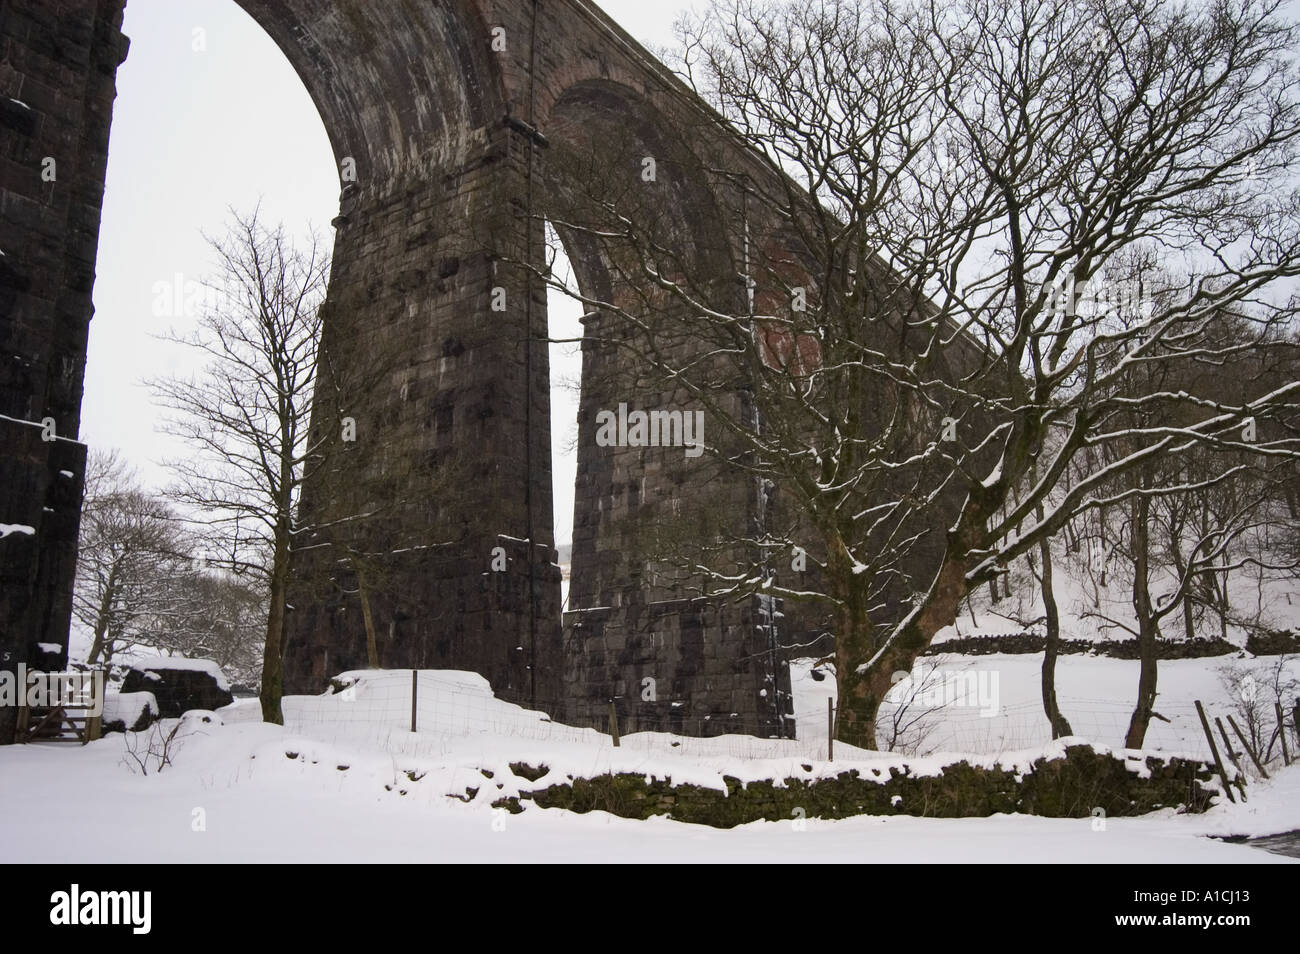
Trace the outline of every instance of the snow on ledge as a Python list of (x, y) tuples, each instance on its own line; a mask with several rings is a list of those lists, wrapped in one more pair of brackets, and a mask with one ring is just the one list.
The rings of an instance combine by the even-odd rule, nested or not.
[(158, 704), (153, 693), (145, 691), (127, 693), (107, 692), (104, 698), (103, 721), (109, 723), (122, 721), (128, 731), (136, 724), (144, 711), (149, 710), (155, 720), (159, 714)]
[(223, 691), (230, 692), (230, 685), (221, 667), (210, 659), (193, 659), (177, 656), (152, 656), (132, 659), (129, 663), (129, 668), (142, 672), (147, 676), (159, 670), (165, 671), (169, 670), (200, 671), (209, 674)]

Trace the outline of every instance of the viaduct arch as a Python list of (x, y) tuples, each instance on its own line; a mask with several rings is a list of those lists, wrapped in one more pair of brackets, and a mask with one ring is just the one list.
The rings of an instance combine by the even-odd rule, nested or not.
[[(543, 216), (562, 214), (570, 182), (555, 157), (574, 144), (656, 156), (665, 193), (656, 202), (685, 253), (717, 274), (719, 297), (739, 296), (743, 206), (730, 175), (773, 176), (768, 165), (717, 130), (708, 109), (592, 3), (572, 0), (236, 0), (272, 37), (303, 79), (326, 128), (343, 176), (323, 345), (339, 350), (399, 341), (403, 357), (356, 397), (356, 474), (383, 487), (389, 511), (368, 532), (376, 549), (391, 550), (374, 597), (384, 667), (465, 668), (486, 675), (499, 695), (573, 721), (600, 724), (614, 700), (623, 727), (787, 735), (793, 731), (787, 670), (770, 605), (691, 599), (632, 558), (621, 528), (628, 513), (650, 518), (694, 487), (681, 458), (646, 449), (598, 447), (593, 437), (595, 412), (623, 401), (649, 408), (679, 407), (681, 395), (648, 386), (602, 334), (610, 319), (596, 312), (586, 318), (570, 611), (562, 617), (552, 518), (545, 288), (522, 262), (540, 262)], [(65, 664), (85, 447), (76, 439), (116, 68), (128, 53), (121, 27), (125, 0), (5, 0), (0, 12), (0, 251), (0, 523), (27, 528), (0, 538), (0, 666)], [(319, 691), (330, 674), (367, 663), (358, 606), (343, 596), (322, 597), (303, 585), (288, 617), (286, 691)], [(763, 519), (761, 498), (743, 475), (718, 473), (707, 492), (741, 524)], [(609, 292), (610, 272), (597, 251), (560, 225), (579, 283), (598, 297)], [(454, 459), (459, 481), (431, 495), (424, 474)], [(429, 545), (394, 547), (401, 526), (428, 527)], [(59, 188), (40, 182), (40, 156), (59, 156)], [(307, 487), (303, 503), (328, 517), (336, 501)], [(497, 546), (509, 556), (504, 572), (488, 568)], [(502, 287), (510, 307), (493, 312), (492, 293)]]

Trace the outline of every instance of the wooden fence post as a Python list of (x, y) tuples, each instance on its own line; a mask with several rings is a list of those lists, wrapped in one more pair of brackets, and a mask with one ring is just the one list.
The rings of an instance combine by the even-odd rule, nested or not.
[(411, 732), (415, 733), (417, 730), (417, 710), (418, 688), (418, 670), (413, 669), (411, 673), (412, 678), (411, 689)]
[(98, 706), (101, 714), (95, 715), (88, 715), (85, 726), (86, 734), (86, 742), (97, 740), (101, 738), (102, 730), (102, 714), (103, 698), (106, 694), (104, 690), (104, 683), (107, 677), (105, 672), (102, 676), (100, 671), (92, 670), (90, 675), (91, 679), (91, 705), (88, 711), (92, 711)]
[(834, 703), (831, 697), (828, 697), (828, 762), (833, 762), (834, 722)]
[(1268, 774), (1261, 763), (1259, 758), (1249, 743), (1230, 713), (1227, 719), (1241, 742), (1246, 752), (1264, 779), (1269, 779)]
[(26, 703), (26, 686), (18, 686), (18, 709), (15, 730), (14, 743), (26, 743), (28, 739), (30, 716), (30, 711)]
[(1289, 766), (1290, 762), (1289, 752), (1286, 737), (1287, 728), (1285, 722), (1285, 717), (1280, 702), (1275, 702), (1275, 709), (1278, 722), (1278, 728), (1284, 761), (1284, 765)]
[(1239, 758), (1232, 745), (1221, 718), (1217, 716), (1214, 721), (1219, 731), (1223, 741), (1226, 753), (1240, 773), (1241, 770)]
[(614, 700), (612, 698), (609, 703), (610, 733), (612, 737), (612, 742), (614, 747), (620, 747), (620, 741), (617, 712)]
[(1201, 722), (1218, 772), (1223, 782), (1225, 792), (1230, 801), (1235, 803), (1235, 799), (1232, 793), (1226, 774), (1226, 770), (1223, 764), (1203, 707), (1199, 700), (1195, 700), (1195, 705)]

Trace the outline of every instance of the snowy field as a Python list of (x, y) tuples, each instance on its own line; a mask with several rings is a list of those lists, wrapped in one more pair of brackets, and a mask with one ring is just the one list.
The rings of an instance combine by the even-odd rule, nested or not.
[[(1180, 816), (1169, 810), (1134, 819), (1051, 819), (1017, 816), (954, 820), (878, 816), (835, 821), (761, 822), (722, 831), (658, 818), (643, 822), (534, 807), (516, 816), (490, 806), (501, 795), (574, 776), (617, 771), (642, 772), (721, 788), (723, 774), (754, 778), (833, 773), (847, 768), (896, 765), (903, 756), (870, 754), (837, 745), (834, 765), (826, 763), (814, 733), (800, 740), (688, 739), (650, 732), (627, 736), (618, 750), (600, 733), (566, 727), (492, 697), (481, 677), (469, 673), (422, 672), (417, 733), (410, 733), (410, 673), (361, 673), (348, 693), (286, 699), (286, 727), (262, 725), (256, 701), (241, 700), (205, 721), (193, 712), (182, 721), (170, 766), (144, 775), (126, 750), (127, 738), (115, 734), (85, 747), (41, 744), (0, 748), (0, 862), (168, 862), (307, 861), (329, 863), (409, 861), (796, 861), (947, 862), (976, 861), (1286, 863), (1287, 857), (1206, 837), (1213, 834), (1265, 835), (1300, 829), (1300, 765), (1250, 787), (1248, 804), (1221, 804), (1203, 816)], [(1080, 657), (1077, 674), (1063, 666), (1063, 688), (1103, 678), (1136, 678), (1136, 663)], [(977, 663), (1002, 667), (1009, 699), (1028, 698), (1036, 682), (1025, 680), (1037, 657), (982, 658)], [(549, 766), (550, 777), (527, 783), (511, 774), (509, 762)], [(1170, 684), (1200, 691), (1197, 677), (1169, 664)], [(1038, 753), (1006, 751), (981, 760), (1023, 764)], [(945, 761), (933, 758), (905, 760), (922, 772)], [(132, 738), (141, 756), (148, 732)]]
[[(1040, 683), (1042, 656), (994, 654), (975, 657), (941, 654), (925, 658), (925, 682), (918, 688), (922, 706), (943, 687), (947, 705), (921, 717), (911, 731), (911, 748), (922, 752), (943, 751), (994, 754), (1036, 746), (1050, 740), (1050, 728), (1043, 712)], [(1234, 711), (1220, 673), (1228, 669), (1257, 676), (1259, 694), (1266, 693), (1265, 677), (1277, 657), (1239, 658), (1229, 656), (1159, 661), (1156, 711), (1170, 722), (1153, 719), (1146, 734), (1145, 750), (1211, 757), (1194, 704), (1201, 699), (1211, 719)], [(1113, 746), (1122, 746), (1136, 696), (1139, 662), (1092, 655), (1064, 655), (1057, 658), (1057, 700), (1075, 735)], [(796, 695), (807, 733), (825, 740), (825, 704), (806, 704), (819, 690), (808, 687)], [(1285, 670), (1292, 678), (1300, 678), (1300, 658), (1289, 658)], [(816, 685), (825, 697), (829, 679)]]

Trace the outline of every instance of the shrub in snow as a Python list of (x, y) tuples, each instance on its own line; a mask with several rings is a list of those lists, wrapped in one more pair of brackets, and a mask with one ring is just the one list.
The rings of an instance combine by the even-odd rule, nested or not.
[(228, 681), (219, 666), (210, 660), (173, 657), (134, 660), (122, 684), (122, 693), (151, 692), (156, 699), (160, 717), (175, 718), (192, 709), (214, 710), (233, 703), (233, 698)]

